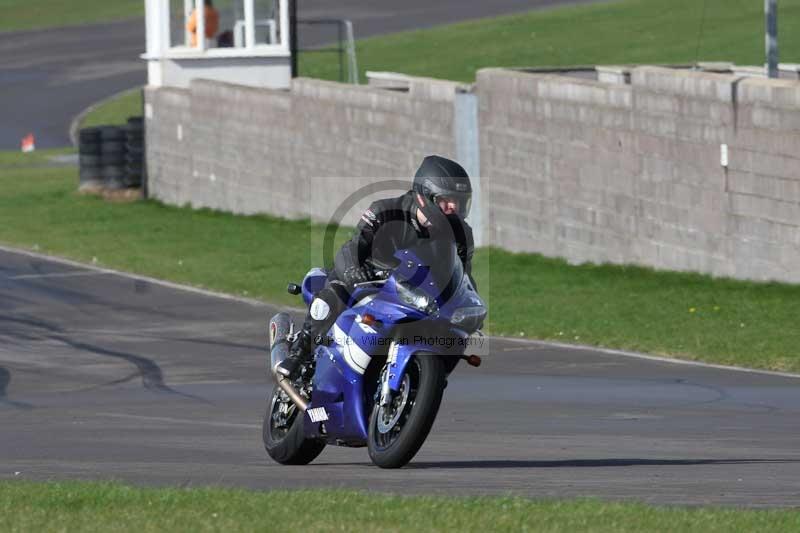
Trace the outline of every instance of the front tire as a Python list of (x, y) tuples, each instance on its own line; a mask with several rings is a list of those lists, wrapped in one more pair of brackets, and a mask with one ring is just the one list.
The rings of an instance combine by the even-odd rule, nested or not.
[(430, 431), (439, 409), (445, 385), (445, 373), (443, 364), (439, 356), (432, 354), (416, 354), (407, 366), (400, 391), (396, 395), (391, 405), (385, 408), (376, 403), (370, 417), (368, 440), (368, 449), (370, 457), (377, 466), (384, 468), (399, 468), (407, 464), (420, 449)]
[(280, 387), (276, 384), (273, 389), (262, 426), (262, 436), (265, 448), (270, 457), (278, 463), (286, 465), (305, 465), (314, 460), (323, 450), (325, 446), (325, 441), (314, 439), (305, 439), (303, 431), (303, 414), (285, 394)]

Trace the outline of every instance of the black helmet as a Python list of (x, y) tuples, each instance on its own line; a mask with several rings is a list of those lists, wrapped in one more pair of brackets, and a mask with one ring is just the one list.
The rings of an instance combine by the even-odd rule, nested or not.
[(436, 206), (441, 197), (456, 201), (459, 215), (464, 218), (469, 214), (471, 204), (472, 190), (470, 179), (464, 168), (454, 161), (443, 157), (433, 155), (425, 157), (415, 175), (412, 189)]

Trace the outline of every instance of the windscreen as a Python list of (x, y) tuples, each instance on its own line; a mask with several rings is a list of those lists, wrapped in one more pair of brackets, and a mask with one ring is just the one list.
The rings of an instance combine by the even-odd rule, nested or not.
[[(448, 300), (459, 286), (464, 275), (463, 266), (457, 252), (456, 244), (451, 241), (432, 239), (428, 239), (408, 250), (413, 257), (414, 264), (411, 269), (413, 276), (405, 276), (412, 284), (422, 286), (427, 293), (437, 296), (437, 300)], [(395, 257), (402, 258), (405, 254), (401, 251)]]

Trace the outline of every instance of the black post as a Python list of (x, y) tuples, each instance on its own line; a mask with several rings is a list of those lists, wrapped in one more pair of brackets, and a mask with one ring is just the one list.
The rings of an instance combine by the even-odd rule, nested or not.
[(291, 63), (291, 74), (292, 78), (298, 77), (298, 43), (297, 26), (298, 28), (297, 19), (297, 4), (299, 0), (289, 0), (290, 43)]
[(147, 200), (148, 196), (148, 181), (146, 149), (147, 137), (147, 127), (146, 104), (145, 89), (143, 86), (141, 90), (142, 112), (142, 125), (143, 129), (142, 134), (142, 152), (141, 175), (141, 183), (142, 197)]
[(338, 44), (339, 66), (339, 81), (344, 83), (344, 47), (343, 43), (344, 27), (343, 29), (344, 23), (343, 21), (338, 21)]
[(769, 78), (775, 78), (779, 77), (778, 66), (778, 38), (777, 15), (777, 0), (765, 0), (766, 35), (765, 39), (767, 60), (767, 69)]

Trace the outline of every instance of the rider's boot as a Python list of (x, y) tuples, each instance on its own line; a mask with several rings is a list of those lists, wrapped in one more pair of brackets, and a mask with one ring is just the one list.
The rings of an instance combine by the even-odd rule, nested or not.
[(312, 352), (312, 334), (304, 327), (299, 333), (296, 339), (292, 342), (287, 358), (276, 366), (276, 372), (292, 381), (299, 377), (300, 370), (303, 364), (310, 360)]

